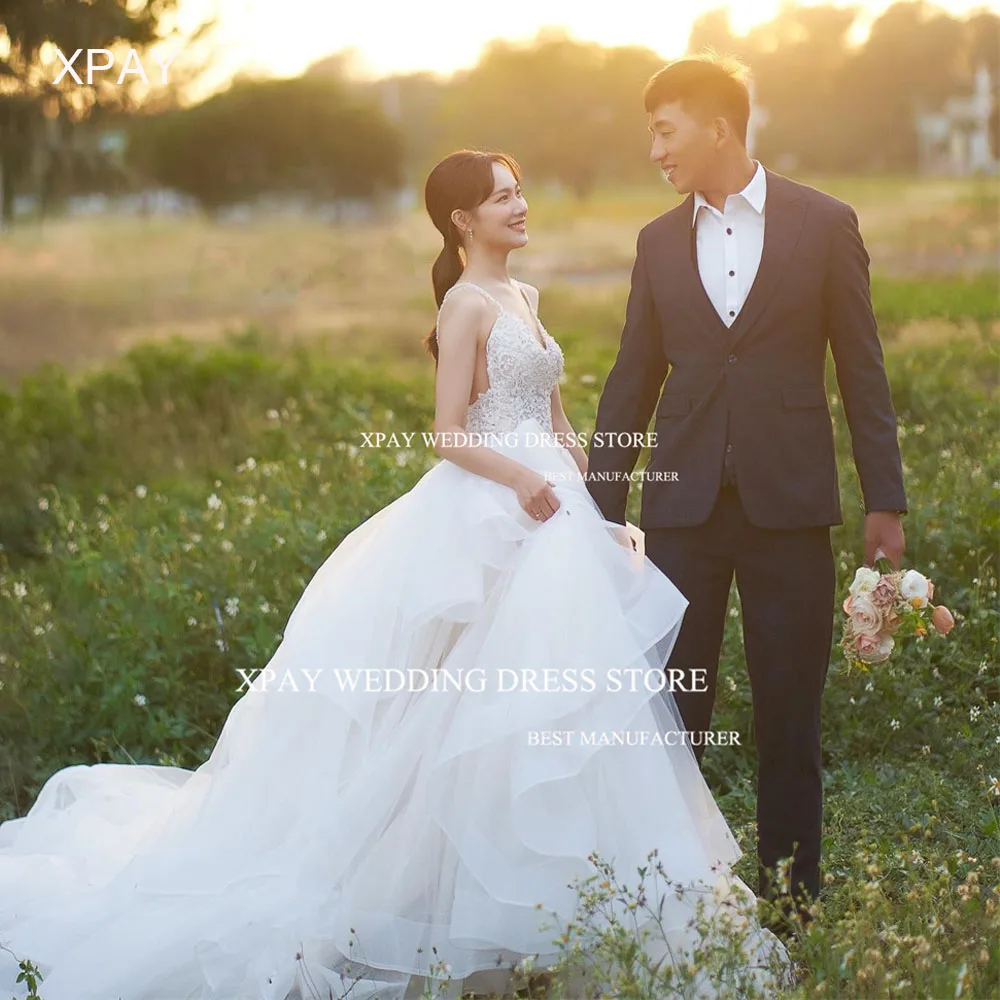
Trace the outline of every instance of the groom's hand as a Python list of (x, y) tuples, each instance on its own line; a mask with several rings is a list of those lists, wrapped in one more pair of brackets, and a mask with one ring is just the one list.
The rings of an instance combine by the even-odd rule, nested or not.
[(873, 566), (876, 553), (880, 548), (895, 570), (899, 570), (905, 545), (905, 540), (899, 514), (894, 511), (871, 511), (865, 516), (864, 531), (864, 564), (868, 567)]

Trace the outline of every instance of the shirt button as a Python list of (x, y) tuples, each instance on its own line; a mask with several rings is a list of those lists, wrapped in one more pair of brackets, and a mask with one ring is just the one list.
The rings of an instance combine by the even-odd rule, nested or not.
[(729, 316), (735, 316), (735, 311), (733, 310), (729, 310)]
[(728, 362), (731, 364), (735, 364), (737, 361), (737, 356), (734, 354), (730, 354), (728, 357)]
[(735, 275), (735, 271), (733, 270), (731, 270), (728, 272), (730, 277), (736, 276)]
[(732, 235), (733, 230), (731, 228), (727, 228), (726, 232), (727, 232), (728, 235)]

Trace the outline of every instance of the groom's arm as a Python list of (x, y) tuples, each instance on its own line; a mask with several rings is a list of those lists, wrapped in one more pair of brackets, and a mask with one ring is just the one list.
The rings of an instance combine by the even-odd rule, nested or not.
[(836, 367), (836, 375), (850, 432), (853, 454), (861, 485), (866, 511), (896, 511), (905, 513), (907, 508), (895, 415), (870, 295), (869, 257), (858, 228), (857, 214), (851, 206), (844, 205), (835, 221), (824, 287), (825, 325)]
[[(606, 519), (625, 524), (629, 481), (641, 448), (601, 443), (601, 437), (609, 434), (646, 432), (668, 368), (650, 284), (642, 229), (638, 237), (624, 324), (616, 360), (605, 382), (598, 406), (594, 433), (588, 455), (588, 489)], [(613, 473), (603, 481), (595, 473)]]

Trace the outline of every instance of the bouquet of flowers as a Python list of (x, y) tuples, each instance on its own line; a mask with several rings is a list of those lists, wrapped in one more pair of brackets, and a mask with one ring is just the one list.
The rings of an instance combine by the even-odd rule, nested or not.
[(850, 665), (867, 671), (869, 665), (887, 660), (893, 651), (896, 639), (928, 634), (929, 628), (944, 636), (954, 625), (954, 619), (947, 606), (930, 604), (935, 589), (932, 581), (914, 569), (893, 571), (887, 560), (878, 558), (880, 550), (876, 554), (876, 567), (881, 561), (887, 568), (886, 572), (863, 566), (858, 568), (843, 605), (845, 620), (840, 647)]

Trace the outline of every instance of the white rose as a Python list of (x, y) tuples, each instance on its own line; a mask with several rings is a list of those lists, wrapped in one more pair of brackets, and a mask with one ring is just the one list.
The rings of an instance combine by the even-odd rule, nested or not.
[(850, 594), (855, 597), (861, 594), (867, 594), (874, 590), (882, 575), (875, 569), (861, 566), (857, 570), (854, 579), (849, 589)]
[(900, 591), (903, 598), (914, 608), (921, 608), (927, 605), (929, 598), (929, 581), (920, 573), (912, 569), (905, 572), (900, 581)]

